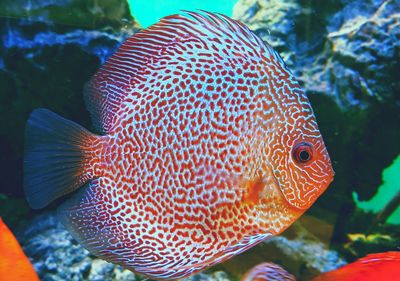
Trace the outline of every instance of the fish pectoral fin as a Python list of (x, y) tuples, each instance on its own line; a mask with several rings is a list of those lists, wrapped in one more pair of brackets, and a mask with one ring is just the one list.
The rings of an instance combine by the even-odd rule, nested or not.
[(24, 172), (24, 189), (27, 200), (30, 206), (35, 209), (44, 207), (54, 200), (77, 189), (96, 175), (86, 168), (84, 161), (90, 153), (91, 145), (100, 137), (91, 133), (81, 126), (58, 115), (46, 109), (38, 109), (33, 111), (28, 120), (25, 131), (24, 164), (23, 168)]
[(122, 240), (122, 232), (113, 217), (118, 215), (118, 210), (111, 207), (112, 203), (108, 201), (107, 192), (104, 192), (104, 189), (110, 190), (113, 187), (104, 185), (103, 178), (98, 178), (87, 184), (68, 199), (58, 208), (57, 213), (60, 220), (65, 226), (77, 241), (93, 254), (105, 260), (115, 263), (122, 263), (121, 259), (125, 256), (134, 256), (132, 254), (122, 252), (127, 251)]
[(249, 179), (242, 184), (244, 185), (246, 191), (244, 195), (244, 202), (256, 204), (259, 204), (260, 199), (263, 194), (265, 187), (265, 182), (262, 177), (258, 177), (253, 179)]

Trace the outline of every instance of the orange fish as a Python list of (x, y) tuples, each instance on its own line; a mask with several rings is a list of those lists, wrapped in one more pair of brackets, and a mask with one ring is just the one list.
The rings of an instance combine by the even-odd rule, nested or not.
[(262, 263), (255, 266), (246, 273), (241, 279), (241, 281), (295, 281), (295, 277), (278, 265), (273, 263)]
[(28, 258), (27, 258), (18, 242), (12, 233), (9, 229), (4, 223), (0, 217), (0, 280), (15, 281), (40, 281), (30, 262)]
[(266, 239), (282, 232), (310, 207), (332, 181), (334, 173), (311, 107), (306, 95), (277, 52), (241, 23), (225, 16), (206, 12), (198, 13), (188, 12), (183, 15), (175, 15), (163, 18), (160, 22), (131, 36), (100, 69), (86, 87), (85, 99), (98, 135), (45, 109), (36, 109), (27, 121), (24, 166), (24, 187), (29, 204), (34, 208), (42, 208), (57, 198), (77, 190), (59, 209), (60, 218), (75, 238), (95, 255), (153, 279), (176, 279), (188, 276), (240, 253)]
[(329, 272), (323, 274), (313, 279), (312, 281), (393, 281), (400, 280), (400, 252), (389, 252), (370, 254), (354, 262)]

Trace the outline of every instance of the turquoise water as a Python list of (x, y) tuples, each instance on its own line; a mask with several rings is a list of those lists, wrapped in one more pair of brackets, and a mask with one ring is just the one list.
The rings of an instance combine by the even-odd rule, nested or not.
[[(382, 178), (383, 184), (379, 187), (377, 192), (370, 200), (366, 201), (362, 201), (358, 200), (358, 196), (356, 192), (353, 192), (353, 197), (356, 203), (357, 207), (363, 210), (372, 212), (377, 213), (383, 209), (390, 201), (394, 196), (400, 192), (400, 154), (393, 162), (390, 166), (383, 170), (382, 174)], [(393, 224), (400, 224), (400, 205), (388, 218), (387, 222)]]
[(132, 14), (138, 21), (142, 27), (147, 27), (155, 23), (164, 16), (178, 13), (182, 10), (188, 10), (192, 11), (199, 10), (207, 10), (212, 12), (216, 12), (231, 16), (234, 4), (238, 1), (234, 0), (220, 0), (222, 1), (214, 0), (156, 0), (152, 1), (144, 0), (129, 0), (128, 2)]

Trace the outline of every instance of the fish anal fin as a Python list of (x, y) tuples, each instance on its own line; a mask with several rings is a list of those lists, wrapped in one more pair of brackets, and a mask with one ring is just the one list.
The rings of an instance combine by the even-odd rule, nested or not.
[(107, 261), (115, 263), (121, 263), (118, 259), (118, 254), (114, 253), (115, 250), (123, 248), (123, 243), (119, 236), (122, 233), (118, 231), (117, 223), (112, 218), (111, 207), (107, 201), (105, 192), (102, 191), (111, 187), (105, 185), (101, 177), (92, 181), (83, 187), (70, 198), (63, 203), (58, 209), (58, 216), (61, 221), (66, 227), (75, 239), (93, 254)]

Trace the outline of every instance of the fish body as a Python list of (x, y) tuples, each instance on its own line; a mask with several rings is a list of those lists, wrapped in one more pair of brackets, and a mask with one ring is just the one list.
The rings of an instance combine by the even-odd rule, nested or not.
[(44, 109), (36, 109), (27, 122), (24, 167), (24, 186), (28, 201), (33, 208), (42, 208), (57, 198), (77, 190), (59, 209), (59, 217), (76, 239), (95, 255), (152, 278), (161, 279), (174, 279), (183, 278), (229, 258), (284, 230), (312, 205), (333, 179), (331, 163), (307, 97), (279, 55), (243, 24), (224, 16), (206, 12), (200, 13), (188, 12), (184, 15), (175, 15), (164, 18), (158, 23), (130, 37), (100, 69), (86, 87), (85, 100), (95, 126), (101, 135), (96, 135), (76, 124)]
[(15, 237), (10, 230), (5, 224), (0, 217), (0, 280), (15, 281), (39, 281), (39, 279), (31, 264), (29, 260), (24, 253), (21, 247)]
[(391, 281), (400, 280), (400, 252), (393, 251), (391, 252), (386, 252), (382, 253), (370, 254), (354, 262), (332, 271), (327, 272), (313, 279), (312, 281), (383, 281)]
[(241, 279), (241, 281), (294, 281), (296, 280), (294, 276), (290, 274), (284, 269), (278, 265), (273, 263), (271, 263), (265, 262), (267, 263), (262, 263), (255, 266), (247, 272), (246, 273)]

